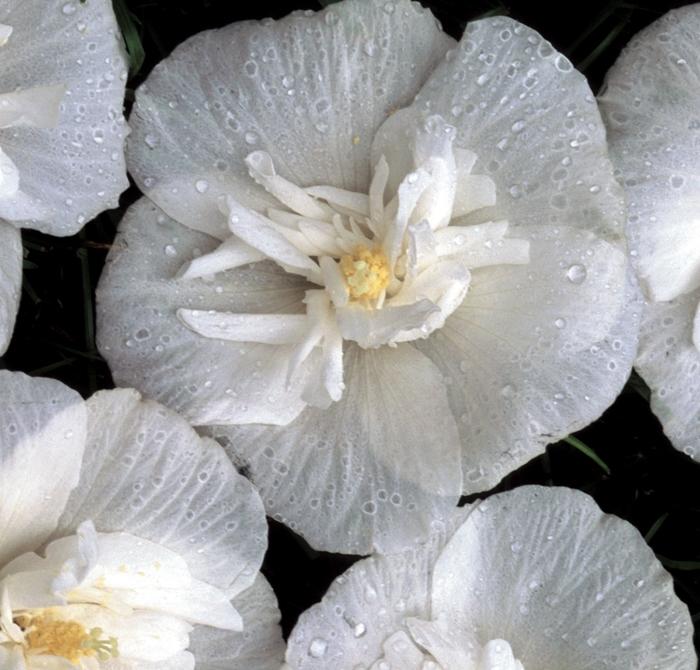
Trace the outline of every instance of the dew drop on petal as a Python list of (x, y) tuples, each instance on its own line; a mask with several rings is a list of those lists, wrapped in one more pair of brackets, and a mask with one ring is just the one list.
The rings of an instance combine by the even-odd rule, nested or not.
[(322, 658), (325, 654), (327, 647), (327, 643), (325, 639), (319, 638), (314, 638), (311, 642), (309, 648), (309, 655), (315, 658)]
[(568, 268), (566, 272), (566, 276), (569, 281), (574, 284), (580, 284), (584, 282), (587, 276), (587, 271), (584, 265), (578, 264), (573, 264)]

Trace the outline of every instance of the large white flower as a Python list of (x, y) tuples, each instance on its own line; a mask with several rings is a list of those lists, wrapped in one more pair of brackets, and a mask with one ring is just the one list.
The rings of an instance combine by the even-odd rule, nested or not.
[(286, 666), (294, 670), (517, 670), (630, 670), (695, 670), (697, 661), (692, 642), (692, 625), (688, 609), (674, 594), (672, 581), (635, 528), (623, 520), (603, 513), (589, 496), (570, 489), (529, 486), (501, 494), (463, 510), (425, 546), (396, 554), (361, 560), (335, 581), (322, 601), (303, 614), (289, 638)]
[(17, 310), (21, 280), (21, 251), (20, 228), (32, 228), (55, 235), (74, 234), (89, 220), (106, 208), (116, 206), (118, 195), (128, 186), (123, 153), (123, 143), (127, 130), (122, 111), (127, 70), (111, 2), (107, 0), (50, 0), (39, 2), (4, 0), (0, 5), (0, 355), (7, 349)]
[(127, 212), (99, 288), (99, 345), (120, 384), (133, 385), (179, 411), (196, 425), (223, 426), (212, 431), (259, 486), (268, 512), (304, 535), (315, 548), (358, 553), (396, 548), (427, 532), (432, 520), (450, 514), (460, 494), (487, 489), (507, 473), (543, 451), (544, 445), (590, 422), (613, 400), (628, 374), (636, 344), (635, 307), (620, 236), (624, 206), (607, 157), (603, 127), (586, 80), (537, 33), (507, 18), (471, 23), (459, 46), (441, 32), (430, 12), (408, 1), (374, 3), (349, 0), (317, 13), (295, 14), (278, 22), (242, 23), (194, 36), (157, 67), (137, 95), (127, 156), (136, 179), (149, 196)]
[(20, 373), (0, 372), (0, 667), (4, 670), (45, 669), (179, 670), (223, 667), (244, 670), (277, 670), (282, 648), (275, 597), (259, 571), (267, 542), (264, 508), (252, 485), (235, 471), (219, 444), (198, 436), (182, 418), (131, 390), (102, 391), (85, 402), (74, 392), (54, 380), (32, 379)]
[(637, 369), (652, 389), (652, 409), (658, 415), (669, 438), (676, 447), (695, 459), (700, 459), (700, 232), (700, 84), (697, 77), (700, 66), (700, 5), (695, 4), (670, 12), (637, 35), (626, 48), (608, 74), (600, 103), (608, 127), (612, 154), (628, 196), (629, 215), (627, 227), (633, 262), (649, 301), (644, 310)]

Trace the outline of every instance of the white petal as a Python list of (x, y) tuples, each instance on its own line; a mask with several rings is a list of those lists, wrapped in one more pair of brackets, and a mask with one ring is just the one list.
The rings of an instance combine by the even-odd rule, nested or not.
[(324, 200), (339, 209), (345, 210), (357, 216), (369, 216), (369, 196), (365, 193), (358, 193), (331, 186), (315, 186), (304, 189), (306, 192), (316, 198)]
[(120, 659), (153, 662), (162, 662), (187, 648), (189, 644), (189, 633), (192, 627), (180, 618), (150, 612), (136, 611), (127, 615), (121, 615), (101, 606), (91, 605), (71, 605), (53, 610), (54, 616), (80, 623), (88, 630), (97, 627), (103, 629), (105, 637), (117, 637)]
[(293, 344), (299, 341), (305, 334), (309, 327), (306, 316), (299, 314), (235, 314), (223, 312), (179, 309), (177, 312), (178, 318), (190, 328), (204, 337), (240, 342), (255, 342), (267, 344)]
[(36, 87), (65, 86), (58, 124), (50, 129), (15, 127), (0, 131), (0, 144), (19, 169), (22, 192), (32, 201), (40, 204), (43, 211), (36, 208), (29, 218), (22, 218), (28, 211), (14, 211), (13, 221), (24, 227), (32, 227), (56, 235), (69, 235), (77, 231), (89, 220), (108, 207), (116, 206), (118, 195), (128, 186), (123, 155), (123, 144), (127, 129), (122, 113), (127, 67), (111, 2), (107, 0), (91, 0), (75, 3), (75, 12), (64, 13), (62, 0), (39, 4), (10, 0), (4, 7), (3, 21), (14, 28), (11, 38), (2, 49), (3, 70), (0, 76), (0, 93)]
[[(595, 231), (605, 238), (617, 236), (621, 230), (625, 214), (623, 198), (608, 158), (605, 132), (594, 97), (584, 76), (574, 70), (570, 62), (535, 31), (507, 17), (498, 16), (469, 23), (457, 49), (435, 69), (412, 105), (413, 113), (439, 114), (458, 129), (455, 146), (474, 152), (479, 158), (470, 173), (489, 176), (495, 182), (497, 201), (494, 207), (476, 211), (469, 216), (471, 224), (491, 219), (507, 219), (514, 228), (521, 225), (539, 225), (543, 222)], [(510, 235), (519, 237), (514, 229)]]
[(369, 189), (369, 199), (370, 219), (367, 221), (376, 237), (382, 232), (378, 223), (384, 220), (385, 203), (384, 201), (385, 191), (389, 176), (389, 170), (388, 163), (382, 154), (374, 169), (374, 174), (371, 181)]
[(413, 143), (413, 154), (416, 167), (421, 167), (430, 173), (433, 181), (422, 195), (412, 216), (412, 222), (417, 223), (426, 219), (434, 230), (448, 225), (451, 218), (457, 183), (457, 171), (452, 145), (456, 130), (438, 115), (432, 115), (418, 125)]
[(7, 213), (6, 211), (13, 198), (19, 192), (19, 172), (16, 166), (10, 157), (0, 149), (0, 200), (3, 204), (3, 213)]
[(0, 46), (4, 46), (8, 41), (13, 31), (12, 27), (4, 24), (0, 24)]
[(275, 172), (273, 161), (270, 155), (263, 151), (255, 151), (247, 155), (244, 162), (248, 167), (251, 177), (267, 191), (280, 202), (298, 214), (307, 218), (325, 220), (328, 212), (322, 207), (299, 186), (283, 178)]
[(417, 307), (426, 300), (438, 309), (429, 313), (419, 328), (402, 330), (393, 338), (393, 342), (409, 341), (421, 337), (425, 338), (436, 329), (442, 327), (445, 321), (462, 303), (469, 287), (471, 275), (461, 260), (443, 259), (432, 264), (423, 271), (412, 282), (406, 282), (400, 291), (380, 311), (397, 309), (399, 305), (410, 305)]
[(465, 668), (476, 667), (480, 670), (511, 670), (510, 666), (498, 667), (475, 665), (474, 653), (469, 649), (468, 642), (470, 637), (469, 633), (456, 623), (462, 619), (464, 614), (451, 612), (449, 618), (442, 616), (441, 611), (433, 611), (434, 621), (429, 622), (414, 618), (407, 619), (406, 624), (409, 629), (414, 640), (430, 653), (443, 668)]
[(71, 534), (84, 519), (92, 519), (100, 532), (126, 532), (165, 547), (180, 555), (195, 578), (228, 590), (231, 596), (251, 584), (261, 563), (266, 543), (266, 526), (260, 501), (249, 482), (235, 471), (221, 449), (210, 441), (201, 439), (182, 418), (151, 401), (142, 401), (136, 392), (128, 390), (99, 392), (89, 400), (89, 439), (79, 485), (69, 499), (57, 532), (58, 536)]
[(262, 216), (242, 206), (229, 196), (227, 203), (229, 210), (229, 227), (232, 233), (249, 245), (280, 265), (287, 271), (306, 276), (313, 276), (318, 277), (320, 273), (318, 266), (307, 254), (300, 250), (269, 222)]
[(487, 242), (496, 242), (502, 239), (508, 230), (509, 225), (507, 221), (497, 221), (468, 226), (452, 225), (434, 232), (436, 243), (436, 253), (441, 256), (451, 255), (461, 253), (470, 248), (482, 245)]
[(460, 217), (482, 208), (494, 206), (497, 202), (496, 191), (496, 185), (492, 178), (486, 175), (468, 175), (458, 178), (452, 213), (453, 218)]
[(427, 299), (421, 299), (417, 301), (393, 307), (388, 305), (380, 309), (368, 309), (361, 305), (351, 304), (336, 309), (337, 322), (344, 339), (356, 342), (364, 348), (372, 348), (379, 347), (393, 341), (400, 341), (401, 334), (421, 328), (425, 325), (430, 316), (439, 312), (439, 306)]
[(13, 646), (5, 647), (4, 645), (0, 645), (0, 667), (4, 670), (26, 670), (27, 667), (24, 660), (24, 655), (20, 646)]
[(397, 193), (397, 211), (394, 221), (387, 225), (382, 245), (389, 263), (392, 267), (401, 254), (408, 223), (420, 223), (412, 220), (412, 215), (422, 195), (426, 192), (432, 181), (430, 174), (419, 168), (414, 172), (409, 173), (399, 186)]
[(258, 575), (253, 585), (238, 596), (232, 603), (241, 614), (244, 626), (243, 633), (238, 633), (199, 626), (195, 628), (190, 637), (190, 648), (197, 658), (197, 669), (205, 670), (279, 670), (284, 654), (285, 647), (279, 624), (280, 615), (274, 593), (262, 575)]
[(20, 233), (16, 228), (0, 220), (0, 357), (6, 350), (10, 341), (19, 305), (22, 276), (22, 246)]
[(203, 338), (178, 321), (176, 313), (179, 308), (244, 313), (287, 313), (304, 311), (303, 298), (307, 283), (267, 262), (254, 264), (220, 274), (212, 281), (173, 279), (195, 249), (205, 253), (217, 247), (217, 240), (179, 225), (144, 199), (129, 210), (122, 224), (98, 288), (98, 346), (110, 363), (115, 382), (122, 387), (134, 386), (186, 416), (194, 424), (243, 420), (282, 424), (291, 421), (306, 404), (300, 399), (303, 379), (289, 391), (286, 387), (286, 364), (290, 350), (259, 344), (243, 344)]
[(219, 245), (216, 249), (209, 253), (194, 259), (185, 265), (179, 276), (184, 279), (191, 279), (211, 275), (262, 260), (266, 258), (264, 254), (246, 244), (237, 238), (230, 236)]
[[(448, 523), (436, 525), (428, 542), (401, 552), (383, 556), (377, 555), (357, 562), (333, 583), (321, 601), (302, 614), (289, 638), (286, 661), (293, 670), (326, 670), (330, 667), (336, 667), (343, 670), (368, 666), (384, 655), (384, 642), (397, 631), (405, 630), (404, 623), (407, 617), (429, 618), (430, 614), (430, 583), (434, 563), (443, 546), (468, 512), (468, 507), (455, 511)], [(312, 649), (317, 653), (309, 654)]]
[(381, 670), (386, 667), (393, 668), (400, 668), (403, 670), (422, 670), (425, 656), (405, 631), (398, 631), (386, 639), (382, 645), (383, 653), (383, 658), (372, 666), (371, 670)]
[(86, 438), (86, 412), (84, 403), (78, 394), (57, 381), (39, 378), (33, 379), (21, 373), (0, 371), (0, 425), (3, 429), (0, 439), (0, 490), (3, 494), (0, 509), (0, 566), (16, 556), (41, 545), (54, 530), (72, 489), (78, 484)]
[(365, 351), (353, 346), (346, 348), (344, 360), (346, 388), (342, 398), (325, 410), (307, 408), (294, 423), (280, 429), (267, 426), (216, 427), (208, 431), (222, 441), (236, 463), (244, 467), (260, 490), (269, 515), (289, 525), (317, 549), (350, 553), (368, 553), (374, 549), (385, 551), (400, 548), (427, 534), (431, 520), (443, 518), (454, 506), (460, 481), (455, 421), (447, 408), (443, 380), (434, 366), (409, 345)]
[(219, 30), (204, 32), (183, 44), (149, 76), (146, 87), (140, 88), (130, 121), (134, 132), (129, 143), (130, 169), (143, 190), (180, 223), (207, 230), (217, 218), (217, 197), (248, 189), (246, 204), (263, 208), (272, 199), (249, 179), (243, 160), (254, 148), (269, 152), (281, 176), (298, 185), (326, 184), (366, 194), (369, 183), (368, 149), (376, 129), (390, 111), (410, 102), (429, 71), (452, 43), (428, 11), (405, 0), (391, 4), (392, 11), (385, 12), (382, 4), (351, 0), (309, 16), (297, 14), (273, 23), (240, 22)]
[(453, 413), (463, 418), (458, 425), (462, 436), (465, 491), (472, 493), (490, 488), (510, 472), (543, 451), (546, 444), (567, 435), (594, 420), (610, 405), (626, 381), (635, 352), (640, 304), (636, 289), (625, 276), (629, 269), (619, 248), (583, 232), (565, 228), (519, 228), (517, 233), (530, 241), (530, 264), (481, 267), (472, 272), (470, 288), (464, 300), (441, 329), (438, 336), (414, 342), (453, 382), (447, 387)]
[[(414, 141), (419, 121), (419, 116), (411, 107), (394, 110), (376, 131), (371, 147), (371, 163), (379, 169), (381, 164), (381, 181), (384, 185), (390, 198), (396, 193), (401, 182), (405, 176), (416, 168), (413, 152)], [(386, 170), (387, 176), (382, 175)]]
[(423, 221), (417, 224), (409, 224), (407, 231), (407, 249), (406, 253), (407, 257), (407, 278), (411, 278), (417, 273), (426, 268), (436, 261), (436, 254), (437, 248), (435, 236), (427, 221)]
[(0, 128), (15, 126), (29, 126), (41, 128), (54, 128), (58, 122), (61, 102), (65, 96), (66, 90), (63, 84), (40, 86), (21, 90), (11, 93), (0, 93)]
[(349, 298), (349, 289), (347, 284), (337, 262), (332, 258), (328, 256), (322, 256), (319, 260), (325, 288), (328, 292), (333, 302), (338, 308), (347, 305)]
[(606, 666), (613, 670), (658, 666), (670, 670), (690, 670), (696, 662), (692, 646), (692, 626), (686, 606), (674, 595), (671, 577), (664, 571), (637, 530), (626, 522), (603, 513), (586, 494), (568, 489), (527, 486), (489, 498), (473, 512), (449, 542), (436, 563), (433, 581), (432, 610), (449, 617), (466, 614), (477, 626), (481, 640), (505, 639), (525, 668), (564, 667), (574, 670), (591, 670)]
[(698, 126), (697, 120), (698, 83), (696, 74), (699, 61), (696, 37), (700, 28), (700, 13), (697, 6), (690, 5), (667, 14), (634, 37), (607, 75), (605, 91), (600, 99), (601, 109), (608, 128), (611, 156), (620, 172), (627, 196), (629, 211), (627, 231), (637, 272), (648, 295), (655, 300), (668, 300), (700, 287), (700, 219), (697, 214), (700, 197), (699, 163), (697, 158)]
[(668, 302), (646, 304), (643, 313), (639, 351), (635, 366), (652, 391), (651, 407), (661, 421), (664, 431), (675, 447), (696, 460), (700, 460), (700, 409), (697, 400), (700, 389), (700, 352), (694, 343), (697, 331), (696, 324), (700, 294), (700, 289)]

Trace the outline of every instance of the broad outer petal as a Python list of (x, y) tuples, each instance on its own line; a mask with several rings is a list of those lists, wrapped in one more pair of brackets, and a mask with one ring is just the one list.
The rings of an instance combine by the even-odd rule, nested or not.
[(0, 371), (0, 506), (0, 567), (20, 554), (34, 550), (45, 542), (54, 530), (72, 489), (78, 484), (86, 436), (87, 421), (85, 405), (79, 395), (58, 381), (39, 378), (33, 379), (20, 372)]
[(608, 127), (611, 154), (626, 190), (629, 212), (627, 229), (633, 259), (642, 284), (653, 300), (668, 300), (700, 287), (700, 160), (697, 155), (700, 145), (700, 53), (697, 42), (700, 31), (700, 6), (694, 4), (670, 12), (634, 37), (608, 73), (604, 92), (600, 98), (601, 111)]
[(21, 236), (18, 230), (12, 226), (0, 220), (0, 356), (6, 351), (11, 338), (19, 303), (22, 279), (22, 247)]
[(358, 554), (395, 551), (427, 536), (432, 522), (448, 517), (457, 502), (461, 488), (458, 433), (448, 402), (443, 377), (432, 363), (408, 344), (365, 351), (352, 344), (346, 348), (344, 362), (346, 387), (342, 399), (325, 410), (307, 408), (292, 424), (282, 427), (252, 426), (214, 427), (210, 433), (221, 441), (238, 466), (243, 468), (259, 489), (268, 514), (298, 532), (316, 549)]
[(628, 378), (636, 352), (641, 302), (622, 251), (615, 244), (598, 239), (589, 232), (562, 227), (521, 227), (515, 234), (530, 241), (530, 264), (476, 268), (466, 299), (441, 328), (426, 340), (417, 340), (414, 345), (426, 354), (451, 382), (447, 387), (453, 414), (459, 418), (464, 476), (464, 492), (470, 494), (489, 489), (505, 475), (544, 451), (544, 447), (595, 420), (614, 400)]
[(301, 615), (288, 640), (286, 661), (293, 670), (353, 670), (358, 667), (368, 667), (382, 655), (382, 645), (389, 636), (400, 630), (408, 632), (403, 621), (408, 617), (430, 618), (431, 585), (433, 568), (440, 551), (472, 509), (468, 506), (455, 511), (447, 523), (435, 525), (428, 542), (387, 556), (376, 555), (358, 562), (333, 582), (322, 601)]
[(466, 218), (471, 222), (509, 220), (512, 237), (518, 237), (517, 228), (524, 225), (565, 225), (597, 232), (602, 238), (619, 238), (624, 220), (624, 201), (608, 158), (605, 132), (594, 97), (584, 76), (535, 31), (507, 17), (495, 17), (469, 23), (460, 43), (433, 72), (413, 104), (413, 109), (420, 113), (440, 114), (457, 129), (455, 146), (475, 152), (478, 157), (471, 174), (490, 176), (496, 184), (496, 206), (475, 211)]
[(700, 408), (698, 401), (700, 394), (700, 353), (693, 343), (693, 322), (700, 299), (700, 289), (667, 302), (651, 303), (646, 305), (643, 312), (639, 352), (634, 366), (652, 390), (651, 407), (662, 423), (664, 431), (675, 447), (696, 460), (700, 460)]
[(201, 626), (196, 627), (190, 636), (190, 649), (197, 659), (197, 670), (279, 670), (286, 650), (279, 624), (280, 614), (274, 592), (263, 576), (258, 574), (253, 585), (238, 595), (233, 601), (233, 605), (243, 618), (244, 630), (239, 633)]
[(17, 226), (35, 228), (54, 235), (69, 235), (75, 233), (89, 220), (107, 208), (116, 206), (119, 194), (128, 187), (123, 149), (127, 128), (122, 112), (127, 69), (115, 17), (109, 0), (27, 2), (23, 0), (6, 0), (0, 9), (0, 22), (12, 26), (13, 33), (1, 52), (3, 67), (0, 76), (0, 93), (36, 86), (64, 84), (66, 88), (57, 127), (50, 129), (15, 127), (0, 130), (0, 145), (19, 169), (21, 190), (47, 208), (47, 216), (39, 219), (13, 221)]
[(243, 158), (257, 148), (269, 152), (280, 175), (299, 185), (327, 184), (366, 193), (370, 181), (369, 148), (374, 132), (390, 111), (408, 104), (453, 41), (442, 32), (430, 12), (407, 0), (380, 2), (350, 0), (316, 13), (296, 13), (279, 21), (240, 22), (216, 31), (203, 32), (187, 41), (156, 68), (139, 91), (130, 121), (133, 131), (128, 146), (129, 169), (144, 192), (175, 219), (198, 230), (221, 231), (225, 221), (217, 209), (217, 197), (232, 191), (242, 194), (246, 204), (260, 204), (269, 198), (249, 179)]
[(300, 398), (305, 379), (300, 378), (289, 392), (286, 388), (287, 361), (292, 347), (230, 342), (202, 337), (185, 326), (176, 316), (177, 309), (182, 308), (247, 313), (294, 313), (303, 311), (305, 280), (286, 273), (272, 263), (260, 263), (218, 274), (214, 278), (192, 280), (176, 279), (177, 272), (198, 253), (207, 253), (217, 246), (217, 239), (177, 224), (144, 197), (129, 209), (122, 222), (97, 290), (98, 312), (98, 347), (109, 363), (116, 385), (134, 387), (180, 413), (194, 424), (246, 422), (287, 423), (300, 413), (305, 404)]
[(69, 499), (55, 535), (59, 537), (73, 533), (81, 522), (91, 518), (99, 532), (123, 531), (162, 545), (178, 553), (186, 562), (194, 577), (225, 590), (232, 596), (249, 586), (255, 578), (267, 545), (267, 528), (260, 499), (248, 481), (237, 473), (219, 445), (209, 440), (202, 440), (181, 417), (152, 401), (144, 401), (135, 390), (118, 389), (96, 393), (88, 402), (88, 439), (79, 484)]
[(659, 668), (666, 670), (695, 670), (697, 662), (692, 641), (692, 625), (687, 607), (674, 594), (671, 576), (665, 572), (637, 530), (625, 521), (603, 513), (588, 495), (569, 489), (528, 486), (489, 498), (475, 509), (451, 539), (437, 561), (433, 578), (432, 611), (448, 617), (466, 614), (473, 624), (473, 631), (481, 645), (492, 639), (506, 639), (525, 668), (566, 668), (572, 670)]

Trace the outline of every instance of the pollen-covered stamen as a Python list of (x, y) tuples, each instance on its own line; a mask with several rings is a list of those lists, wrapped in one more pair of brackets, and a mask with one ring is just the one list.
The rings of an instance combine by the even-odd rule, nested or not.
[(342, 256), (340, 260), (340, 268), (345, 278), (351, 299), (355, 300), (370, 301), (378, 299), (389, 283), (391, 278), (391, 273), (388, 260), (383, 250), (378, 247), (371, 249), (364, 246), (358, 246), (352, 254)]
[(42, 614), (35, 616), (20, 614), (15, 619), (15, 623), (25, 631), (24, 643), (27, 655), (48, 655), (62, 657), (75, 664), (85, 657), (95, 657), (102, 661), (106, 661), (119, 656), (117, 639), (113, 637), (103, 637), (103, 631), (99, 628), (93, 628), (88, 632), (81, 623), (73, 621), (66, 621), (54, 618), (49, 614)]

